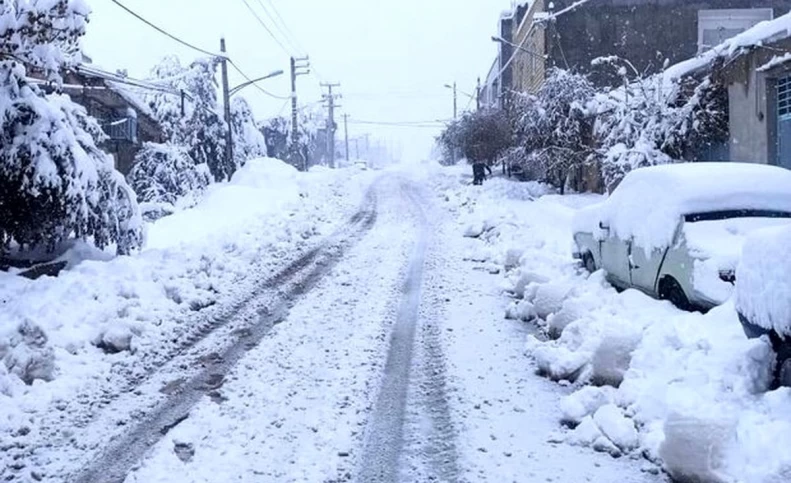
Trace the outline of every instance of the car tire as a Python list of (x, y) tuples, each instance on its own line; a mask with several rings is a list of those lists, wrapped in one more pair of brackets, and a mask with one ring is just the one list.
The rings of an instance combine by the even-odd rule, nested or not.
[(590, 252), (586, 252), (582, 257), (582, 263), (585, 270), (592, 274), (597, 270), (595, 260), (593, 256)]
[(690, 304), (689, 300), (680, 284), (674, 279), (669, 277), (662, 280), (660, 291), (660, 299), (669, 301), (678, 308), (685, 311), (693, 311), (694, 307)]

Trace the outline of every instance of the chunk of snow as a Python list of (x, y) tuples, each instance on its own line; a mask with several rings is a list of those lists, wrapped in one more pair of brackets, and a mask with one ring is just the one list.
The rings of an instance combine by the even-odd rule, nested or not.
[(693, 416), (684, 416), (677, 414), (672, 414), (665, 423), (664, 428), (665, 439), (660, 448), (660, 453), (669, 474), (678, 481), (720, 482), (731, 481), (723, 472), (726, 462), (727, 448), (736, 438), (735, 424), (732, 420), (707, 418), (703, 415)]
[(485, 226), (484, 222), (477, 222), (471, 224), (467, 226), (464, 232), (464, 236), (470, 238), (477, 238), (481, 236), (485, 230)]
[(600, 408), (605, 405), (613, 403), (615, 390), (609, 387), (602, 387), (586, 386), (560, 400), (560, 407), (562, 414), (562, 421), (574, 424), (581, 424), (587, 417), (591, 416)]
[(582, 419), (577, 427), (566, 436), (565, 441), (569, 444), (576, 446), (590, 447), (598, 440), (604, 436), (597, 425), (593, 420), (592, 416), (588, 415)]
[(506, 318), (513, 320), (529, 321), (534, 319), (536, 316), (536, 312), (533, 304), (525, 300), (513, 302), (506, 311)]
[(514, 284), (512, 291), (517, 298), (526, 298), (526, 291), (529, 286), (535, 284), (543, 284), (549, 282), (548, 278), (542, 275), (528, 271), (520, 272)]
[(630, 365), (632, 354), (641, 341), (640, 333), (612, 333), (602, 339), (601, 343), (594, 353), (592, 360), (592, 368), (591, 379), (594, 384), (607, 385), (618, 387), (621, 383)]
[(545, 319), (551, 314), (558, 312), (562, 309), (564, 301), (571, 293), (573, 288), (570, 284), (563, 282), (557, 283), (547, 283), (538, 286), (535, 296), (532, 302), (535, 306), (538, 317)]
[(594, 413), (593, 420), (605, 436), (616, 446), (622, 451), (627, 452), (636, 449), (639, 445), (639, 437), (632, 420), (625, 417), (621, 409), (613, 404), (608, 404), (601, 407)]

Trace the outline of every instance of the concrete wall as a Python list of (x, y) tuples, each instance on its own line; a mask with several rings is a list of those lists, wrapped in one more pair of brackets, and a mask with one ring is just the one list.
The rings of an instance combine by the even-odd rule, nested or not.
[[(591, 70), (590, 63), (594, 58), (610, 55), (616, 55), (629, 59), (640, 70), (650, 74), (661, 70), (666, 59), (672, 64), (696, 56), (698, 47), (698, 10), (705, 9), (773, 8), (776, 17), (791, 10), (791, 0), (591, 0), (587, 4), (561, 16), (556, 21), (557, 37), (552, 39), (551, 52), (553, 63), (557, 66), (574, 68), (584, 72), (591, 72), (593, 80), (598, 84), (614, 84), (617, 80), (598, 69)], [(556, 12), (571, 4), (575, 0), (554, 0)]]
[(731, 161), (777, 164), (777, 114), (776, 79), (791, 74), (791, 63), (780, 64), (769, 70), (760, 69), (781, 52), (791, 51), (791, 39), (785, 39), (737, 58), (715, 73), (716, 80), (728, 86), (729, 102), (730, 154)]
[(766, 114), (767, 101), (764, 76), (752, 71), (743, 82), (736, 82), (728, 86), (729, 100), (730, 153), (731, 161), (744, 162), (768, 163), (768, 134)]

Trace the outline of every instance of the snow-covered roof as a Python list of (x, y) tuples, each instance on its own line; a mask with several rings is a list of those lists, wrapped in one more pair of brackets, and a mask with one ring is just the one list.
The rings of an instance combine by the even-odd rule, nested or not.
[(598, 227), (598, 220), (604, 222), (621, 239), (633, 239), (637, 245), (649, 249), (670, 244), (682, 215), (732, 210), (771, 210), (791, 212), (791, 171), (779, 167), (759, 164), (721, 162), (713, 163), (706, 162), (664, 165), (637, 169), (629, 173), (621, 184), (605, 202), (588, 210), (581, 211), (575, 223), (575, 230), (591, 232), (603, 236)]
[(665, 70), (664, 75), (666, 84), (709, 66), (719, 58), (730, 58), (738, 55), (749, 49), (787, 38), (791, 35), (791, 12), (772, 20), (762, 22), (691, 59), (686, 60), (672, 66)]

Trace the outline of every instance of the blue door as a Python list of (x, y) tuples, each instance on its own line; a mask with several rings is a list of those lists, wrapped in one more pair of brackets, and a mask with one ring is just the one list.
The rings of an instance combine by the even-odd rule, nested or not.
[(777, 86), (778, 119), (777, 165), (791, 169), (791, 76), (787, 76), (782, 78), (778, 79)]

